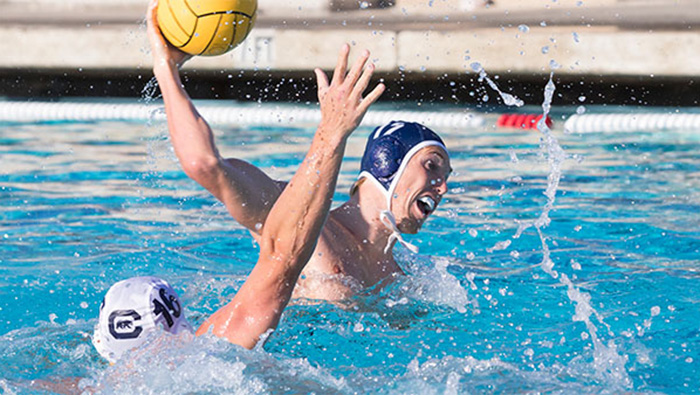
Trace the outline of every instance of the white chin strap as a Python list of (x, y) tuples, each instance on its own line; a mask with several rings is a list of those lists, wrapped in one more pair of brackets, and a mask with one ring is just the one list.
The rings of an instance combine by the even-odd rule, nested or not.
[(396, 224), (395, 219), (392, 213), (388, 210), (383, 210), (380, 214), (380, 218), (383, 224), (392, 232), (388, 239), (387, 245), (385, 247), (384, 252), (387, 253), (391, 247), (393, 242), (397, 241), (405, 247), (415, 254), (417, 254), (419, 251), (418, 247), (404, 240)]

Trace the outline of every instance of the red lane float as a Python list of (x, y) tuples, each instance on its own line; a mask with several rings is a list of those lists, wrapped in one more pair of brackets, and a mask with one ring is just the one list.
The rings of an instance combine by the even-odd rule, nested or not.
[[(542, 118), (542, 114), (501, 114), (496, 123), (496, 127), (508, 128), (531, 129), (536, 129), (538, 123)], [(547, 126), (550, 128), (554, 125), (551, 119), (548, 115), (545, 121)]]

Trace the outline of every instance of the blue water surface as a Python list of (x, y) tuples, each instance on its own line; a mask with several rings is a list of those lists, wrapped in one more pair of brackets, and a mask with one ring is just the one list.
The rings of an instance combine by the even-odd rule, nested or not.
[[(408, 238), (422, 249), (418, 256), (397, 247), (396, 256), (408, 275), (393, 278), (342, 303), (293, 302), (265, 346), (249, 351), (208, 336), (192, 339), (156, 338), (127, 362), (109, 366), (91, 346), (90, 338), (103, 294), (113, 282), (135, 275), (156, 275), (168, 279), (181, 294), (189, 318), (197, 325), (235, 294), (256, 260), (258, 249), (246, 231), (229, 217), (224, 207), (182, 172), (167, 139), (165, 125), (122, 122), (81, 123), (63, 122), (0, 125), (0, 386), (6, 393), (33, 393), (41, 385), (58, 392), (64, 381), (83, 377), (80, 385), (108, 393), (161, 392), (278, 393), (621, 393), (691, 393), (700, 391), (700, 130), (571, 134), (561, 131), (566, 109), (555, 111), (553, 133), (566, 155), (548, 226), (525, 227), (544, 211), (550, 166), (540, 131), (496, 129), (488, 118), (483, 128), (440, 130), (452, 155), (451, 191), (420, 234)], [(244, 158), (280, 179), (289, 179), (301, 160), (314, 130), (313, 124), (285, 128), (215, 127), (222, 154)], [(359, 167), (359, 158), (369, 129), (361, 128), (350, 141), (335, 200), (342, 203)], [(549, 271), (541, 264), (548, 255), (554, 265)]]

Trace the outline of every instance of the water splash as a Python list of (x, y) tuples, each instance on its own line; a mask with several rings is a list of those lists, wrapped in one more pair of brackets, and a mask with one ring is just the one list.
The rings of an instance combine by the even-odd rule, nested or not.
[(520, 107), (524, 105), (523, 101), (515, 96), (508, 93), (502, 92), (494, 81), (490, 79), (480, 63), (475, 62), (470, 65), (473, 71), (479, 74), (479, 82), (486, 81), (489, 86), (499, 94), (503, 101), (505, 105), (510, 106)]
[(142, 100), (145, 104), (149, 104), (156, 100), (160, 96), (157, 95), (158, 91), (158, 84), (156, 78), (152, 77), (144, 86), (141, 91), (141, 96)]
[[(460, 283), (460, 279), (448, 271), (448, 267), (455, 262), (448, 258), (440, 257), (435, 257), (431, 259), (431, 265), (425, 265), (425, 262), (417, 263), (410, 268), (411, 275), (404, 278), (400, 286), (400, 292), (394, 294), (398, 296), (398, 301), (402, 297), (406, 297), (410, 300), (425, 302), (434, 305), (451, 307), (461, 313), (466, 313), (469, 306), (478, 310), (478, 302), (469, 296), (468, 290)], [(394, 304), (401, 304), (395, 300)], [(465, 281), (471, 281), (467, 277)]]
[(549, 166), (547, 187), (544, 193), (547, 200), (538, 218), (534, 220), (520, 222), (514, 238), (519, 238), (523, 231), (531, 227), (535, 228), (541, 242), (543, 256), (539, 266), (546, 273), (562, 285), (566, 287), (569, 300), (575, 304), (575, 313), (571, 320), (584, 324), (593, 345), (593, 365), (597, 378), (603, 380), (611, 385), (630, 389), (632, 382), (625, 368), (627, 357), (618, 353), (614, 341), (604, 344), (598, 335), (598, 329), (591, 319), (593, 315), (599, 323), (605, 326), (612, 336), (610, 328), (603, 320), (602, 316), (592, 307), (590, 294), (581, 291), (566, 274), (560, 274), (555, 269), (555, 264), (551, 257), (548, 240), (543, 231), (551, 222), (549, 215), (554, 206), (557, 191), (562, 175), (562, 166), (567, 156), (545, 121), (550, 112), (552, 99), (556, 89), (553, 79), (554, 72), (551, 72), (548, 82), (545, 87), (542, 107), (543, 115), (536, 127), (542, 134), (540, 149)]
[(397, 394), (410, 393), (437, 393), (450, 394), (473, 393), (538, 393), (544, 388), (553, 393), (582, 393), (605, 392), (611, 390), (594, 382), (560, 382), (557, 377), (565, 376), (583, 378), (580, 371), (570, 370), (558, 364), (543, 366), (536, 370), (524, 370), (513, 364), (496, 357), (481, 359), (471, 356), (461, 357), (447, 356), (442, 358), (417, 358), (408, 363), (405, 373), (387, 382), (374, 382), (367, 384), (368, 378), (361, 377), (362, 383), (355, 386), (361, 388), (381, 388), (383, 393)]
[(579, 43), (580, 41), (580, 37), (577, 32), (572, 32), (572, 35), (574, 42)]

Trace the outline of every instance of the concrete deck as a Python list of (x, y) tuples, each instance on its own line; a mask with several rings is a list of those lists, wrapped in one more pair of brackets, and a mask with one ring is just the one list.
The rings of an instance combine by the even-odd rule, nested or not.
[[(194, 59), (185, 68), (202, 73), (237, 73), (241, 70), (278, 76), (308, 70), (314, 67), (332, 68), (341, 43), (350, 42), (355, 48), (369, 48), (382, 76), (400, 80), (409, 75), (430, 79), (439, 76), (454, 78), (472, 73), (472, 64), (478, 61), (489, 74), (514, 79), (522, 77), (538, 79), (549, 73), (553, 63), (558, 64), (556, 74), (575, 82), (578, 78), (601, 78), (606, 81), (664, 80), (693, 86), (700, 72), (700, 0), (645, 0), (533, 1), (495, 0), (494, 6), (466, 9), (464, 0), (400, 0), (391, 8), (336, 12), (330, 11), (325, 1), (288, 1), (260, 0), (260, 10), (256, 27), (244, 44), (230, 53), (219, 57)], [(143, 18), (146, 0), (104, 1), (100, 3), (68, 0), (59, 3), (42, 0), (0, 0), (0, 78), (11, 78), (14, 73), (110, 75), (146, 73), (150, 68)], [(11, 88), (0, 93), (12, 96)]]

